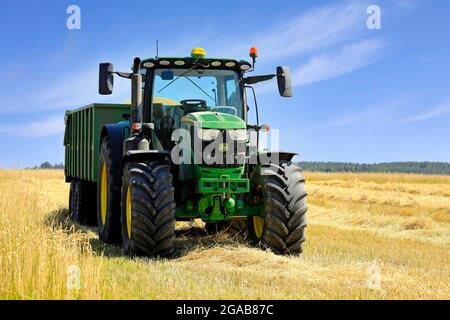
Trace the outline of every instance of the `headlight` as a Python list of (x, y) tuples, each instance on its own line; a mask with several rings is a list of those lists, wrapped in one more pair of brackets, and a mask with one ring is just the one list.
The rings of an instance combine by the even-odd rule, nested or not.
[(198, 136), (201, 140), (212, 141), (216, 139), (220, 134), (220, 130), (216, 129), (205, 129), (199, 128), (198, 131)]
[(231, 139), (240, 141), (245, 140), (247, 140), (247, 133), (245, 129), (237, 129), (233, 130), (228, 130), (228, 133), (231, 138)]

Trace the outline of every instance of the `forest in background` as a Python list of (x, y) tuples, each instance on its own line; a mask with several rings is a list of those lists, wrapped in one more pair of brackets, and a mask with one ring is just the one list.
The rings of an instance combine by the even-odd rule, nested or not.
[(362, 173), (406, 173), (421, 174), (450, 175), (450, 163), (442, 162), (390, 162), (386, 163), (364, 164), (340, 162), (299, 162), (300, 165), (304, 171), (315, 172), (339, 172)]
[[(304, 171), (313, 172), (332, 172), (367, 173), (405, 173), (418, 174), (441, 175), (450, 175), (450, 163), (442, 162), (393, 162), (369, 164), (365, 164), (346, 162), (299, 162), (299, 164)], [(40, 165), (28, 169), (64, 169), (64, 163), (54, 164), (47, 161)]]

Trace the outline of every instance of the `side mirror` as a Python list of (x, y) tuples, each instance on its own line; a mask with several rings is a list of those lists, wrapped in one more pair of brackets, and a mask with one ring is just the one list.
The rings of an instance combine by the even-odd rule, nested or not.
[(99, 94), (104, 95), (109, 95), (113, 93), (114, 78), (113, 76), (114, 68), (113, 64), (109, 63), (100, 63), (99, 68)]
[(291, 73), (289, 68), (280, 66), (278, 67), (277, 68), (277, 77), (279, 94), (283, 97), (292, 97), (292, 88)]

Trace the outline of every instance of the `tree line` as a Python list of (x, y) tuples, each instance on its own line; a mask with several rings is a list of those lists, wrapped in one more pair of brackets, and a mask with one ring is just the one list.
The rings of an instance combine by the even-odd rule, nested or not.
[(402, 173), (425, 174), (450, 175), (450, 163), (442, 162), (394, 162), (384, 163), (366, 164), (343, 162), (301, 162), (298, 164), (302, 167), (304, 171), (321, 172), (339, 172), (362, 173), (362, 172), (369, 173)]
[[(391, 162), (387, 163), (365, 164), (345, 162), (300, 162), (299, 164), (304, 171), (319, 172), (347, 172), (354, 173), (365, 172), (369, 173), (373, 172), (386, 173), (404, 173), (427, 174), (450, 175), (450, 163), (440, 162)], [(53, 164), (45, 160), (41, 165), (30, 168), (31, 169), (64, 169), (64, 163), (57, 163)]]
[(27, 168), (30, 169), (64, 169), (64, 165), (62, 162), (58, 164), (59, 163), (55, 163), (53, 164), (48, 161), (46, 161), (37, 166)]

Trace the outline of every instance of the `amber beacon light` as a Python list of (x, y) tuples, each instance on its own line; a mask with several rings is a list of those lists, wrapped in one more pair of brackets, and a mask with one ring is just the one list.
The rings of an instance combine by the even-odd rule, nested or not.
[(249, 53), (249, 54), (252, 59), (253, 68), (254, 70), (256, 59), (258, 56), (259, 52), (258, 48), (254, 47), (251, 47)]

